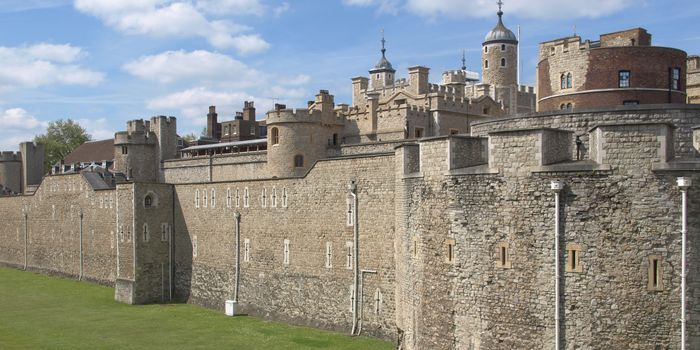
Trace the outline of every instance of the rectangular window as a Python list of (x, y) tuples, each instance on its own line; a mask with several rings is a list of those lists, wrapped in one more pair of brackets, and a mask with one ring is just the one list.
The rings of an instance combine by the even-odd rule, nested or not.
[(346, 263), (345, 265), (346, 269), (352, 269), (353, 265), (353, 242), (351, 241), (347, 241), (346, 244)]
[(672, 70), (671, 83), (671, 89), (676, 90), (680, 90), (680, 68), (673, 68)]
[(290, 264), (290, 241), (287, 239), (284, 240), (283, 260), (283, 264), (288, 265)]
[(266, 188), (263, 188), (262, 190), (260, 200), (261, 198), (261, 207), (265, 208), (267, 205), (267, 192)]
[(235, 192), (236, 206), (238, 209), (240, 206), (240, 195), (238, 187)]
[(287, 188), (285, 187), (284, 186), (283, 191), (282, 205), (285, 209), (288, 205), (288, 197)]
[(347, 207), (346, 214), (346, 225), (349, 226), (353, 226), (354, 224), (354, 201), (352, 196), (348, 196), (346, 199), (346, 209)]
[(167, 242), (169, 239), (169, 235), (168, 224), (166, 223), (162, 223), (161, 226), (161, 241), (163, 242)]
[(414, 130), (414, 137), (417, 139), (422, 138), (424, 135), (424, 130), (423, 128), (415, 127)]
[(459, 134), (459, 130), (455, 129), (450, 129), (449, 134), (451, 135), (455, 135)]
[(623, 71), (619, 71), (619, 88), (629, 88), (630, 86), (630, 71), (624, 70)]
[(199, 189), (196, 189), (195, 194), (195, 208), (200, 208), (200, 193)]
[(249, 191), (248, 187), (245, 187), (244, 191), (243, 204), (245, 208), (248, 208), (249, 206)]
[(453, 239), (447, 239), (445, 244), (446, 252), (446, 262), (449, 263), (454, 263), (455, 259), (455, 240)]
[(245, 262), (249, 262), (250, 260), (250, 240), (246, 238), (245, 240), (244, 238), (244, 250), (243, 261)]
[(150, 238), (149, 229), (148, 231), (148, 226), (149, 225), (145, 224), (143, 226), (143, 242), (149, 242)]
[(216, 202), (216, 194), (215, 189), (211, 189), (211, 208), (215, 208)]
[(565, 272), (583, 272), (582, 266), (580, 260), (582, 248), (579, 244), (567, 244), (566, 250), (567, 252), (567, 262)]
[(231, 189), (229, 188), (227, 188), (227, 195), (226, 202), (227, 208), (231, 208), (231, 199), (232, 201), (231, 193)]
[(194, 235), (192, 241), (192, 253), (194, 258), (196, 258), (198, 255), (198, 248), (197, 235)]
[(128, 155), (128, 146), (122, 146), (121, 149), (122, 154), (126, 155), (127, 153)]
[(382, 314), (381, 313), (383, 297), (383, 296), (380, 289), (375, 290), (374, 300), (375, 304), (374, 307), (374, 311), (376, 315)]
[(639, 101), (637, 100), (625, 100), (624, 102), (623, 100), (623, 105), (639, 105)]
[(206, 208), (208, 207), (208, 192), (205, 188), (203, 191), (203, 207)]
[(648, 259), (649, 266), (648, 267), (648, 289), (651, 291), (659, 291), (663, 290), (663, 260), (661, 256), (650, 256)]
[(512, 266), (510, 254), (509, 249), (509, 244), (505, 242), (497, 244), (496, 251), (496, 266), (502, 268), (511, 268)]
[(276, 206), (277, 208), (277, 191), (275, 187), (273, 187), (271, 201), (271, 207), (275, 208)]
[(326, 242), (325, 264), (325, 267), (328, 268), (332, 268), (332, 242)]

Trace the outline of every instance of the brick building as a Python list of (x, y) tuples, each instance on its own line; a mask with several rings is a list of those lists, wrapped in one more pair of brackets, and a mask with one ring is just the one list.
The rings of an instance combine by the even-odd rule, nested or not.
[(633, 29), (601, 35), (598, 41), (582, 41), (578, 35), (541, 43), (539, 62), (537, 68), (537, 111), (542, 112), (566, 109), (580, 109), (639, 104), (686, 103), (686, 53), (679, 49), (651, 46), (651, 34), (642, 28)]

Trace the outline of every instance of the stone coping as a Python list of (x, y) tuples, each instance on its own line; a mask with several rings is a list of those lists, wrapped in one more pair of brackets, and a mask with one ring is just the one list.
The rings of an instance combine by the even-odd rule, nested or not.
[(450, 170), (449, 172), (444, 175), (449, 176), (474, 175), (495, 175), (499, 174), (499, 170), (496, 168), (492, 168), (487, 164), (480, 165), (462, 168)]
[(510, 133), (522, 132), (539, 131), (551, 131), (568, 133), (572, 133), (575, 131), (546, 127), (540, 127), (538, 128), (529, 128), (515, 129), (497, 130), (488, 132), (489, 135), (501, 134)]
[(630, 123), (609, 123), (597, 124), (588, 130), (588, 132), (591, 132), (600, 127), (612, 127), (633, 126), (644, 126), (661, 125), (665, 125), (675, 130), (676, 126), (670, 123), (660, 122), (632, 122)]
[(692, 130), (698, 130), (700, 129), (700, 125), (695, 126), (691, 127)]
[(668, 172), (683, 171), (700, 172), (700, 159), (696, 160), (673, 160), (669, 162), (664, 162), (656, 163), (652, 164), (652, 171), (657, 172)]
[(555, 116), (561, 116), (581, 114), (599, 114), (614, 112), (624, 112), (633, 113), (641, 111), (652, 111), (656, 110), (666, 112), (677, 110), (695, 110), (700, 112), (700, 104), (642, 104), (640, 105), (626, 105), (574, 110), (563, 111), (559, 110), (546, 112), (539, 112), (517, 115), (513, 117), (508, 117), (482, 121), (472, 123), (472, 126), (485, 125), (493, 123), (500, 123), (511, 120), (528, 119)]
[(583, 161), (570, 161), (559, 163), (541, 166), (533, 167), (531, 171), (533, 173), (541, 173), (564, 172), (584, 172), (607, 171), (611, 171), (612, 167), (609, 165), (601, 165), (594, 161), (590, 160), (585, 160)]

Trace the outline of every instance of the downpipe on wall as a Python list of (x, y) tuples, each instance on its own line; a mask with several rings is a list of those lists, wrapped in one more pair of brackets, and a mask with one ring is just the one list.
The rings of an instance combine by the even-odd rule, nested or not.
[(28, 264), (28, 214), (26, 208), (23, 208), (22, 213), (23, 213), (24, 225), (24, 265), (23, 270), (27, 270)]
[(79, 273), (79, 280), (82, 281), (84, 274), (84, 266), (83, 243), (83, 220), (84, 216), (82, 208), (79, 208), (79, 217), (80, 221), (79, 228), (79, 254), (80, 258)]
[(225, 314), (228, 316), (235, 316), (237, 309), (239, 298), (240, 274), (240, 231), (241, 215), (238, 211), (234, 213), (235, 229), (235, 256), (234, 260), (235, 266), (235, 275), (233, 293), (232, 300), (226, 300), (225, 305)]
[(353, 261), (354, 269), (353, 267), (354, 277), (352, 299), (352, 324), (351, 335), (356, 335), (357, 331), (358, 319), (357, 317), (358, 313), (358, 301), (359, 273), (358, 256), (359, 250), (358, 243), (359, 239), (358, 224), (358, 206), (357, 187), (355, 182), (353, 179), (348, 187), (350, 195), (353, 197), (353, 243), (354, 254)]
[(560, 277), (559, 246), (560, 228), (560, 194), (565, 185), (559, 181), (551, 181), (551, 188), (554, 192), (555, 196), (555, 217), (554, 240), (554, 255), (555, 275), (555, 279), (554, 283), (555, 287), (555, 309), (554, 313), (555, 329), (555, 334), (554, 338), (555, 344), (555, 350), (559, 350), (561, 341), (560, 338)]
[(681, 234), (682, 238), (681, 277), (681, 319), (680, 317), (681, 325), (681, 350), (686, 350), (686, 277), (687, 273), (686, 266), (686, 260), (687, 248), (686, 244), (687, 238), (687, 192), (692, 183), (691, 179), (687, 177), (679, 177), (677, 180), (677, 184), (681, 191), (682, 196), (681, 211)]
[(368, 270), (364, 269), (360, 271), (360, 276), (361, 276), (359, 284), (360, 284), (359, 305), (358, 320), (357, 333), (356, 335), (360, 336), (362, 329), (363, 311), (363, 306), (362, 302), (364, 297), (364, 278), (365, 274), (377, 274), (377, 270)]

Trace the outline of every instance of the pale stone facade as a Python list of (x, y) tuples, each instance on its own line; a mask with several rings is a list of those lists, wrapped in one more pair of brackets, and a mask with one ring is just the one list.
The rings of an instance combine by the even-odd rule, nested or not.
[(688, 56), (687, 69), (687, 80), (686, 84), (688, 103), (692, 103), (696, 104), (700, 103), (700, 56), (694, 55)]
[[(132, 120), (115, 138), (115, 170), (132, 174), (113, 185), (103, 174), (87, 172), (46, 176), (33, 194), (0, 198), (0, 264), (76, 277), (115, 286), (115, 300), (135, 304), (178, 300), (221, 310), (238, 285), (239, 311), (259, 317), (388, 339), (405, 349), (553, 349), (557, 343), (564, 349), (679, 348), (681, 339), (680, 264), (687, 259), (687, 348), (700, 348), (700, 273), (692, 267), (700, 264), (700, 106), (669, 104), (554, 112), (495, 118), (470, 113), (481, 100), (481, 108), (501, 108), (489, 96), (477, 101), (466, 98), (460, 84), (466, 70), (445, 73), (443, 86), (428, 84), (426, 67), (411, 67), (408, 81), (396, 82), (384, 51), (371, 88), (369, 78), (353, 78), (353, 106), (335, 105), (333, 96), (323, 89), (306, 108), (293, 110), (281, 105), (267, 113), (267, 148), (177, 159), (172, 147), (177, 142), (174, 118), (157, 117), (149, 122)], [(681, 254), (681, 190), (676, 181), (681, 176), (694, 182), (687, 190), (687, 254)], [(561, 191), (552, 191), (552, 183), (562, 184)]]

